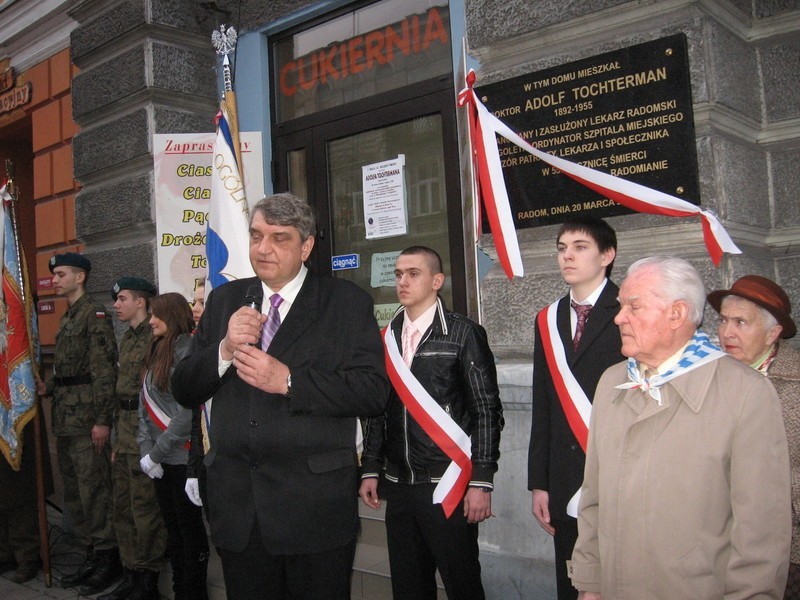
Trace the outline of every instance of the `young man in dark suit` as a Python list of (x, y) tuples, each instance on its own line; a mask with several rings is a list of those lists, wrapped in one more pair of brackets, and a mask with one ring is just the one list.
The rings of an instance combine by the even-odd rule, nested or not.
[[(189, 355), (176, 366), (171, 389), (180, 403), (196, 407), (213, 395), (214, 400), (210, 431), (210, 453), (206, 456), (209, 514), (212, 539), (220, 551), (228, 600), (253, 599), (313, 598), (348, 599), (358, 523), (357, 508), (358, 474), (356, 445), (356, 417), (382, 414), (389, 394), (382, 346), (370, 296), (349, 281), (312, 275), (303, 264), (314, 246), (314, 215), (306, 202), (287, 193), (264, 198), (253, 208), (250, 227), (250, 260), (257, 277), (231, 282), (211, 291)], [(263, 298), (263, 311), (244, 305), (246, 301)]]
[(570, 287), (569, 293), (539, 313), (535, 327), (532, 430), (529, 450), (528, 489), (532, 491), (532, 513), (542, 528), (554, 537), (558, 600), (574, 600), (578, 595), (567, 574), (566, 563), (570, 558), (577, 536), (577, 502), (584, 471), (586, 441), (591, 404), (597, 382), (606, 368), (623, 360), (619, 330), (613, 320), (618, 311), (618, 288), (609, 278), (616, 255), (616, 236), (614, 230), (601, 219), (584, 218), (564, 222), (557, 235), (558, 264), (563, 279)]

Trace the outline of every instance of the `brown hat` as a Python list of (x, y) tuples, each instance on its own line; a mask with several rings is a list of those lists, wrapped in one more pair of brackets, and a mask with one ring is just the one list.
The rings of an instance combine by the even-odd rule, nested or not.
[(790, 315), (791, 311), (791, 303), (786, 293), (779, 285), (767, 278), (755, 275), (748, 275), (736, 280), (729, 290), (719, 290), (711, 292), (706, 299), (719, 314), (723, 298), (730, 295), (738, 296), (754, 303), (770, 312), (782, 327), (781, 338), (792, 338), (796, 333), (796, 326)]

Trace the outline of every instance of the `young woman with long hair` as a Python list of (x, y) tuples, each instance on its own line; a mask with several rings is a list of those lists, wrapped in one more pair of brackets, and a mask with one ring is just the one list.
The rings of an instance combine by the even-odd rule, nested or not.
[(152, 299), (150, 324), (153, 330), (153, 340), (145, 364), (145, 373), (139, 408), (139, 429), (137, 439), (140, 449), (142, 470), (154, 479), (157, 497), (168, 534), (168, 554), (173, 574), (173, 588), (175, 600), (207, 600), (206, 582), (209, 548), (201, 510), (190, 501), (185, 492), (187, 464), (192, 415), (191, 410), (180, 406), (174, 399), (170, 384), (170, 378), (175, 365), (188, 351), (194, 324), (192, 313), (185, 298), (178, 293), (167, 293)]

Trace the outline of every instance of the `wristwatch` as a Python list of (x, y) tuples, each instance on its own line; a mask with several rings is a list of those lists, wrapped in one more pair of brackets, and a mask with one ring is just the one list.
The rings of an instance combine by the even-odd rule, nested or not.
[(291, 373), (289, 373), (286, 380), (287, 386), (287, 390), (285, 394), (284, 395), (285, 397), (290, 399), (292, 394), (292, 382)]

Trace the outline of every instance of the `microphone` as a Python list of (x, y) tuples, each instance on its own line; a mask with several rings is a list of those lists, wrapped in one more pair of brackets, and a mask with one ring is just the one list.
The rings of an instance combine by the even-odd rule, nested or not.
[(261, 310), (263, 294), (262, 289), (260, 284), (251, 284), (247, 289), (244, 301), (244, 306), (252, 308), (260, 312)]
[[(243, 305), (249, 307), (261, 312), (263, 293), (261, 285), (258, 282), (250, 285), (247, 289)], [(260, 347), (260, 339), (255, 342), (248, 345), (256, 347)]]

